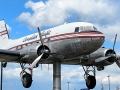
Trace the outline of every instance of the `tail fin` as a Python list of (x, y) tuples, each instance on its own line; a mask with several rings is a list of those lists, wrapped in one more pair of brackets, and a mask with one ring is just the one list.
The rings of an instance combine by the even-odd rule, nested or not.
[(7, 28), (5, 23), (4, 20), (1, 20), (0, 23), (0, 47), (6, 44), (9, 39), (9, 36)]
[[(5, 23), (3, 19), (1, 22), (0, 20), (0, 38), (6, 39), (9, 39), (9, 36), (7, 28)], [(3, 38), (3, 37), (4, 37), (5, 38)]]

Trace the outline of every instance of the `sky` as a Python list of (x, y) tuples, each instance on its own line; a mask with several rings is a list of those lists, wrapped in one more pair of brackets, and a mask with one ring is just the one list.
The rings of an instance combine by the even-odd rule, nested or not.
[[(103, 32), (106, 38), (105, 37), (105, 42), (103, 46), (107, 48), (112, 48), (115, 35), (115, 34), (119, 35), (117, 37), (117, 41), (115, 46), (115, 50), (118, 56), (119, 54), (120, 56), (120, 11), (119, 13), (120, 7), (120, 0), (1, 0), (0, 3), (0, 20), (4, 19), (7, 25), (9, 32), (10, 38), (12, 39), (16, 39), (26, 35), (31, 34), (37, 32), (37, 27), (39, 26), (42, 30), (63, 24), (65, 22), (73, 22), (77, 21), (84, 22), (88, 22), (92, 23), (97, 27), (98, 31), (99, 31)], [(52, 65), (49, 65), (49, 71), (48, 69), (48, 65), (42, 65), (42, 69), (41, 71), (41, 66), (38, 68), (34, 70), (33, 82), (32, 86), (28, 89), (23, 88), (20, 78), (19, 74), (21, 70), (20, 66), (21, 65), (17, 64), (8, 63), (8, 65), (5, 69), (4, 67), (3, 85), (3, 90), (52, 90)], [(62, 65), (62, 90), (67, 90), (68, 85), (67, 82), (70, 82), (70, 90), (78, 90), (86, 87), (85, 82), (83, 76), (85, 75), (81, 66), (67, 65)], [(92, 90), (100, 90), (101, 86), (102, 83), (104, 87), (104, 90), (108, 90), (108, 80), (107, 76), (110, 75), (110, 78), (111, 90), (115, 90), (116, 86), (120, 87), (120, 76), (119, 78), (120, 70), (115, 63), (114, 65), (107, 66), (104, 71), (97, 71), (96, 74), (97, 83), (95, 88)]]

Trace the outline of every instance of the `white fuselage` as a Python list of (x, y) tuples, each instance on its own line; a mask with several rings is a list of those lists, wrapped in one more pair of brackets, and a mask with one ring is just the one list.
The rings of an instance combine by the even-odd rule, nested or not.
[[(41, 30), (42, 38), (43, 40), (45, 45), (47, 45), (50, 49), (52, 53), (56, 53), (61, 55), (61, 54), (68, 57), (69, 58), (75, 57), (79, 55), (82, 55), (91, 53), (98, 49), (102, 45), (104, 41), (104, 37), (103, 33), (96, 31), (96, 28), (92, 25), (94, 24), (83, 22), (73, 22), (75, 23), (71, 23), (65, 24), (52, 28), (42, 31)], [(40, 42), (40, 38), (38, 33), (36, 33), (29, 35), (15, 40), (11, 40), (9, 39), (5, 45), (0, 47), (2, 49), (12, 50), (17, 51), (15, 50), (20, 50), (25, 47), (34, 43), (39, 42)], [(77, 31), (76, 27), (77, 28), (78, 26), (79, 30)]]

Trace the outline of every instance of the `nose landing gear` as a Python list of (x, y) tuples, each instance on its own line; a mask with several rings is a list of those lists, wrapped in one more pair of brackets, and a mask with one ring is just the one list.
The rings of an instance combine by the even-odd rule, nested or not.
[(86, 85), (89, 89), (93, 89), (96, 85), (96, 80), (94, 76), (90, 75), (89, 75), (86, 80)]
[(22, 68), (22, 70), (20, 74), (21, 79), (22, 83), (25, 88), (29, 88), (32, 84), (32, 80), (33, 82), (32, 77), (32, 72), (31, 70), (30, 74), (25, 71), (26, 68), (23, 67), (26, 66), (22, 64), (24, 63), (20, 64)]
[(31, 86), (32, 82), (32, 76), (28, 73), (27, 73), (23, 75), (22, 79), (22, 83), (25, 88), (29, 88)]
[[(96, 85), (95, 70), (95, 66), (92, 66), (93, 70), (88, 70), (90, 66), (86, 66), (86, 70), (84, 67), (85, 66), (82, 66), (84, 70), (85, 74), (84, 73), (84, 78), (86, 82), (86, 86), (90, 89), (93, 89)], [(93, 75), (90, 75), (89, 72), (92, 71), (93, 73)]]

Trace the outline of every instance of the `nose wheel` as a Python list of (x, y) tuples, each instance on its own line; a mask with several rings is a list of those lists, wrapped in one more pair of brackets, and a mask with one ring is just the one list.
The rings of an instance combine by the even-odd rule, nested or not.
[(89, 89), (93, 89), (96, 85), (96, 81), (95, 76), (89, 75), (86, 80), (86, 85)]
[(22, 78), (22, 83), (25, 88), (29, 88), (31, 86), (32, 82), (32, 77), (29, 73), (25, 73)]
[(21, 79), (22, 83), (25, 88), (29, 88), (32, 84), (32, 80), (33, 82), (32, 77), (32, 72), (31, 70), (30, 74), (25, 71), (26, 68), (24, 68), (25, 64), (21, 63), (23, 64), (20, 64), (22, 68), (22, 70), (20, 74)]
[[(88, 70), (90, 66), (86, 66), (86, 70), (84, 67), (85, 66), (82, 66), (85, 72), (84, 76), (85, 82), (86, 80), (86, 85), (89, 89), (93, 89), (96, 85), (95, 70), (95, 66), (92, 66), (93, 70)], [(90, 75), (89, 73), (90, 71), (93, 72), (93, 75)]]

